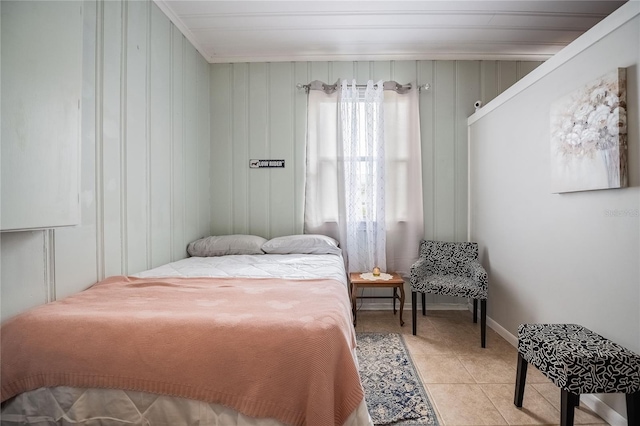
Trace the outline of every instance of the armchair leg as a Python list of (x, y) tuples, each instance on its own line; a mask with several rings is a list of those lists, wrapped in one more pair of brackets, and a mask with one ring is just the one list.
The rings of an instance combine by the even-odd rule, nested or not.
[(482, 298), (481, 303), (481, 347), (484, 348), (486, 347), (486, 326), (487, 304), (487, 300)]
[(421, 295), (422, 299), (422, 315), (425, 316), (426, 314), (426, 293), (422, 293)]
[(473, 323), (477, 323), (477, 310), (478, 306), (477, 299), (473, 299)]
[(412, 291), (412, 331), (413, 335), (416, 335), (417, 327), (417, 293), (416, 291)]

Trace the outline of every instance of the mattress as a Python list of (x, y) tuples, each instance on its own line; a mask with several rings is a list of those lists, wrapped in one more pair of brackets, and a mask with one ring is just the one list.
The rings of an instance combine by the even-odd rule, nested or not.
[(343, 257), (331, 254), (266, 254), (262, 255), (235, 255), (211, 257), (191, 257), (157, 267), (134, 275), (141, 278), (158, 277), (226, 277), (264, 278), (301, 279), (332, 279), (342, 282), (347, 288), (347, 275), (345, 271)]
[[(263, 418), (252, 418), (220, 404), (212, 404), (184, 398), (172, 397), (137, 391), (127, 391), (116, 389), (85, 389), (59, 386), (51, 388), (42, 388), (19, 395), (3, 407), (0, 421), (1, 425), (26, 425), (47, 426), (51, 425), (118, 426), (126, 425), (139, 426), (179, 426), (184, 425), (215, 426), (287, 426), (275, 419)], [(373, 425), (364, 400), (345, 422), (344, 426)]]
[[(84, 389), (62, 386), (48, 388), (42, 388), (23, 393), (3, 404), (1, 414), (2, 424), (84, 424), (119, 425), (123, 424), (142, 425), (179, 425), (183, 424), (218, 425), (279, 426), (283, 424), (274, 419), (248, 417), (223, 405), (138, 391), (127, 391), (116, 389)], [(139, 278), (162, 277), (243, 277), (247, 278), (328, 279), (337, 280), (347, 286), (347, 281), (342, 257), (334, 255), (240, 255), (203, 258), (188, 258), (136, 274)], [(357, 409), (352, 413), (344, 424), (348, 426), (371, 425), (364, 398)]]

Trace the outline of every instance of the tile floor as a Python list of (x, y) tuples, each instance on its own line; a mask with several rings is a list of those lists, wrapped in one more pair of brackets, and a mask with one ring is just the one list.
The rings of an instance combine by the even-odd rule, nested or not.
[[(472, 322), (472, 314), (467, 311), (431, 310), (425, 318), (418, 312), (417, 336), (412, 335), (410, 307), (405, 306), (403, 317), (405, 325), (400, 328), (398, 316), (389, 311), (358, 311), (356, 332), (394, 332), (403, 334), (413, 360), (436, 411), (441, 426), (462, 425), (558, 425), (560, 417), (560, 390), (531, 365), (528, 370), (523, 409), (518, 409), (513, 404), (516, 370), (517, 350), (494, 331), (487, 326), (487, 349), (480, 348), (480, 326)], [(606, 425), (607, 423), (582, 404), (575, 412), (575, 425)]]

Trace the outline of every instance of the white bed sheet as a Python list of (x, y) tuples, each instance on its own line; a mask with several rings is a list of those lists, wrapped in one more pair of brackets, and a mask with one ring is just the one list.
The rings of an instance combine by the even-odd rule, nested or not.
[(141, 278), (160, 277), (233, 277), (260, 278), (307, 279), (334, 279), (340, 281), (347, 287), (347, 277), (342, 256), (330, 254), (265, 254), (263, 255), (233, 255), (213, 257), (191, 257), (157, 267), (134, 275)]
[[(54, 387), (26, 392), (7, 402), (2, 408), (0, 419), (2, 425), (43, 425), (62, 424), (99, 425), (164, 425), (168, 426), (187, 425), (259, 426), (287, 426), (274, 419), (254, 418), (243, 415), (225, 406), (181, 398), (157, 395), (144, 392), (113, 389), (83, 389), (68, 387)], [(336, 279), (348, 287), (343, 258), (337, 255), (311, 255), (299, 254), (277, 255), (235, 255), (215, 257), (191, 257), (154, 268), (134, 275), (141, 278), (164, 277), (233, 277), (301, 279)], [(342, 426), (373, 426), (364, 398), (358, 407)]]

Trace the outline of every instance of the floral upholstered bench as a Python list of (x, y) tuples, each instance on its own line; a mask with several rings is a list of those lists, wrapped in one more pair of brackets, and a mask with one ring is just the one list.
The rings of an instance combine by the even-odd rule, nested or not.
[(579, 325), (571, 324), (520, 324), (518, 332), (518, 361), (514, 402), (517, 407), (522, 407), (525, 386), (527, 367), (529, 362), (561, 389), (561, 426), (573, 426), (574, 408), (579, 405), (580, 394), (599, 393), (626, 393), (628, 426), (640, 426), (640, 356), (613, 342)]

